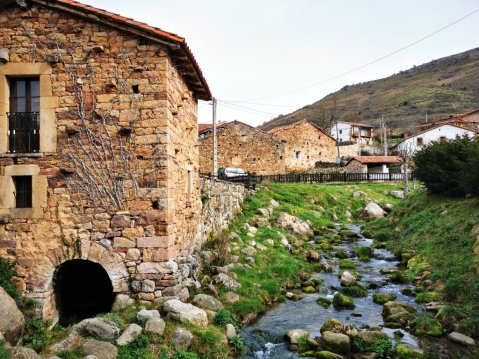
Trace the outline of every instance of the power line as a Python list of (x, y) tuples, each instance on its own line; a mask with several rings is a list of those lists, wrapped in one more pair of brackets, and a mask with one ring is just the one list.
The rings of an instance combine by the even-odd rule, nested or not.
[(413, 42), (398, 49), (370, 62), (355, 68), (327, 79), (304, 87), (270, 96), (262, 97), (249, 100), (250, 101), (256, 101), (278, 97), (312, 88), (339, 78), (360, 70), (377, 63), (396, 54), (409, 48), (427, 39), (464, 20), (478, 12), (479, 12), (479, 8), (444, 26), (421, 38)]
[(277, 116), (277, 114), (272, 113), (259, 110), (243, 106), (228, 102), (228, 101), (221, 100), (217, 100), (227, 106), (234, 107), (234, 108), (243, 109), (256, 112), (259, 114), (262, 114), (270, 116)]
[(248, 113), (259, 116), (262, 116), (270, 118), (272, 116), (278, 116), (275, 114), (270, 114), (258, 113), (256, 110), (247, 108), (241, 108), (235, 107), (225, 103), (222, 103), (222, 106), (239, 111), (245, 112)]

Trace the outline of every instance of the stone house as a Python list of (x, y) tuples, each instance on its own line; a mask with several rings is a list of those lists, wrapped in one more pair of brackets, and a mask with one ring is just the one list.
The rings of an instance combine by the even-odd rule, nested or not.
[(373, 140), (374, 132), (372, 126), (363, 123), (340, 121), (338, 121), (337, 124), (331, 127), (331, 136), (341, 143), (345, 142), (348, 143), (359, 143), (362, 145), (373, 145)]
[[(253, 172), (260, 175), (279, 173), (284, 173), (286, 169), (284, 161), (284, 142), (259, 129), (238, 121), (220, 123), (217, 127), (217, 138), (218, 168), (223, 167), (239, 167), (249, 172)], [(211, 125), (200, 124), (199, 140), (200, 144), (200, 173), (211, 173), (212, 169), (213, 130)]]
[(418, 125), (423, 130), (430, 129), (440, 125), (446, 124), (450, 124), (455, 125), (459, 127), (466, 128), (472, 130), (479, 131), (479, 109), (472, 111), (465, 114), (456, 115), (452, 115), (448, 118), (430, 122), (423, 122)]
[(405, 139), (394, 146), (391, 150), (395, 153), (399, 153), (407, 151), (409, 156), (413, 154), (434, 141), (445, 141), (454, 139), (458, 136), (461, 137), (465, 136), (474, 137), (478, 135), (478, 131), (452, 123), (448, 123), (444, 124), (441, 124), (431, 128), (427, 129)]
[[(86, 316), (111, 306), (116, 294), (123, 293), (141, 300), (152, 301), (161, 296), (180, 295), (190, 274), (189, 255), (198, 241), (201, 204), (199, 189), (197, 101), (211, 99), (210, 90), (192, 53), (183, 38), (140, 22), (70, 0), (3, 0), (0, 5), (0, 256), (16, 260), (15, 282), (21, 292), (37, 300), (41, 317), (48, 319), (69, 314)], [(95, 308), (86, 306), (93, 300)]]
[(315, 168), (320, 163), (335, 163), (337, 154), (336, 140), (310, 121), (303, 120), (287, 126), (280, 127), (269, 130), (268, 133), (284, 142), (284, 154), (282, 158), (287, 172), (296, 171), (307, 171)]
[(390, 173), (390, 168), (395, 167), (399, 168), (402, 162), (399, 156), (355, 156), (348, 161), (345, 166), (346, 172), (351, 173)]

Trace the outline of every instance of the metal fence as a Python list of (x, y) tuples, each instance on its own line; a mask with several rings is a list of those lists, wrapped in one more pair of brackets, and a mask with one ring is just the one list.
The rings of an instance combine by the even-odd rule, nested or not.
[[(292, 183), (333, 183), (364, 182), (380, 182), (399, 181), (403, 181), (405, 174), (401, 173), (292, 173), (288, 174), (269, 175), (259, 176), (255, 176), (257, 181), (258, 182), (269, 181), (269, 182)], [(409, 174), (409, 180), (413, 180), (412, 174)]]

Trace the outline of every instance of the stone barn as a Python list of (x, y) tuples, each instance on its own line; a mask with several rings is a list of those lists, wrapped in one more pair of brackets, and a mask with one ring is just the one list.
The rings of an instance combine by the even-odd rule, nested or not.
[[(261, 130), (238, 121), (231, 121), (233, 122), (222, 123), (217, 126), (218, 154), (218, 168), (223, 167), (237, 167), (242, 168), (247, 171), (262, 175), (285, 172), (284, 157), (284, 142), (273, 136)], [(199, 132), (200, 150), (200, 169), (201, 173), (211, 173), (212, 169), (213, 130), (211, 125), (202, 124)]]
[(0, 7), (0, 256), (16, 260), (15, 283), (22, 293), (39, 301), (39, 315), (46, 319), (72, 316), (83, 317), (109, 310), (120, 293), (145, 301), (166, 296), (181, 296), (190, 275), (190, 254), (198, 239), (200, 210), (197, 115), (197, 101), (211, 99), (210, 91), (198, 65), (184, 38), (140, 22), (70, 0), (2, 0)]
[(320, 163), (335, 163), (337, 153), (336, 140), (310, 121), (304, 120), (286, 126), (280, 127), (269, 130), (268, 133), (285, 142), (283, 160), (287, 172), (296, 171), (307, 171), (315, 168)]

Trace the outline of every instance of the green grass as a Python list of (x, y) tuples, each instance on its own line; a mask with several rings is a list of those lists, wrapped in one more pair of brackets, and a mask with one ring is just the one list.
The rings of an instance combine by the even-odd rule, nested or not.
[(411, 276), (420, 275), (425, 269), (433, 273), (427, 278), (438, 283), (443, 283), (443, 289), (438, 298), (446, 301), (458, 312), (463, 313), (462, 325), (472, 334), (479, 334), (479, 292), (478, 259), (474, 257), (472, 250), (475, 239), (470, 232), (473, 226), (479, 224), (479, 199), (453, 199), (421, 192), (414, 192), (398, 206), (392, 214), (394, 221), (389, 218), (378, 220), (368, 225), (367, 230), (372, 231), (376, 239), (387, 240), (386, 247), (399, 256), (404, 252), (412, 253), (414, 257), (408, 261), (408, 268)]

